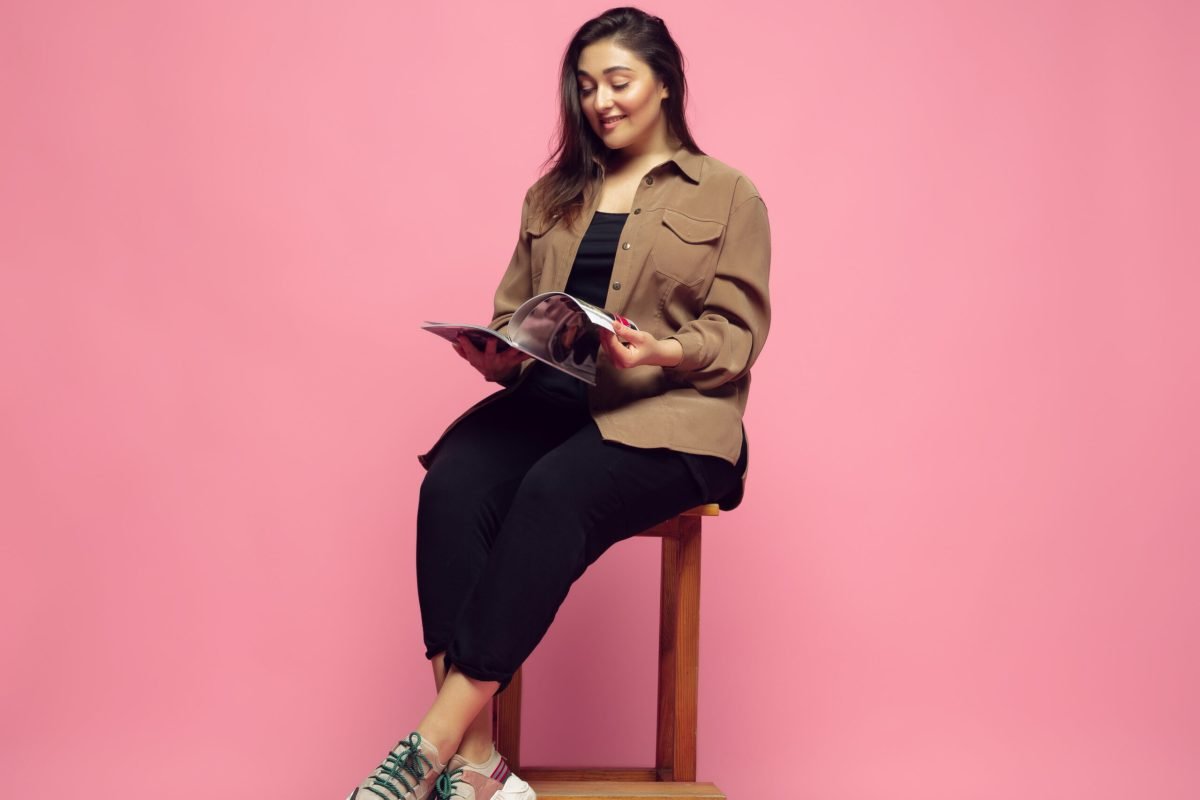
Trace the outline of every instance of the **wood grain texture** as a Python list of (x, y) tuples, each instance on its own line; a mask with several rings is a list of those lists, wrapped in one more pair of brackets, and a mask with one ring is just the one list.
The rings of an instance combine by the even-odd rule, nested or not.
[(690, 509), (671, 519), (636, 534), (640, 537), (653, 537), (676, 536), (679, 531), (675, 523), (682, 517), (697, 518), (707, 516), (718, 516), (720, 512), (719, 506), (715, 504), (707, 504)]
[(699, 517), (685, 517), (679, 518), (680, 534), (677, 553), (678, 591), (676, 632), (674, 749), (671, 781), (695, 782), (697, 765), (696, 757), (698, 714), (699, 622), (701, 538)]
[(522, 671), (519, 667), (506, 689), (493, 698), (492, 709), (493, 736), (498, 750), (505, 755), (513, 772), (520, 772), (520, 745), (522, 678)]
[(679, 542), (678, 538), (679, 518), (670, 521), (674, 529), (673, 534), (662, 537), (661, 550), (660, 616), (658, 673), (656, 745), (655, 763), (662, 780), (672, 780), (675, 755), (676, 700), (677, 650), (679, 599)]

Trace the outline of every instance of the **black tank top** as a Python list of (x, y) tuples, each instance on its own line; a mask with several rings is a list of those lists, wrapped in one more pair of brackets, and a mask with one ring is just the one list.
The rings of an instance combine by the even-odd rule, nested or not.
[[(599, 307), (604, 306), (621, 233), (629, 213), (596, 211), (592, 221), (580, 242), (564, 291)], [(530, 366), (531, 373), (524, 381), (528, 388), (554, 404), (587, 409), (587, 384), (540, 361)]]

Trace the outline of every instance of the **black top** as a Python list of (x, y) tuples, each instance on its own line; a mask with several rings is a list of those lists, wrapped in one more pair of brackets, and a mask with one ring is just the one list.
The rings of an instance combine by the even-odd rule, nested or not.
[[(604, 307), (620, 237), (628, 213), (596, 211), (592, 221), (580, 242), (564, 291), (598, 307)], [(587, 409), (587, 383), (539, 361), (528, 367), (533, 372), (523, 383), (532, 384), (530, 388), (556, 404)]]

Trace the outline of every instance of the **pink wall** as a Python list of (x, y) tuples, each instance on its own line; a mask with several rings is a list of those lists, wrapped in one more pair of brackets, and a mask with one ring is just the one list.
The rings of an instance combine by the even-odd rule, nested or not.
[[(694, 127), (701, 146), (754, 178), (773, 215), (775, 326), (756, 375), (748, 421), (755, 459), (746, 505), (709, 525), (704, 556), (700, 773), (738, 798), (1191, 798), (1200, 795), (1197, 368), (1198, 69), (1195, 3), (744, 3), (706, 7), (674, 1), (646, 7), (666, 18), (689, 57)], [(605, 4), (462, 5), (286, 2), (162, 3), (6, 2), (0, 9), (0, 450), (0, 642), (0, 797), (27, 797), (84, 786), (90, 798), (136, 797), (168, 787), (170, 797), (341, 797), (420, 716), (433, 690), (421, 647), (412, 558), (419, 450), (488, 386), (417, 324), (424, 318), (488, 318), (492, 288), (514, 244), (521, 192), (535, 176), (551, 131), (556, 62), (572, 30)], [(648, 763), (653, 749), (655, 545), (633, 541), (614, 549), (581, 581), (528, 669), (527, 759), (543, 763)]]

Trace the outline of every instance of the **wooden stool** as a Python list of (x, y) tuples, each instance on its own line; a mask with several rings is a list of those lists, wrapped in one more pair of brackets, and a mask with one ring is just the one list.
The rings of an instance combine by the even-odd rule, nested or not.
[(515, 772), (531, 783), (540, 798), (665, 797), (725, 797), (712, 784), (695, 782), (698, 683), (701, 517), (719, 515), (717, 504), (706, 504), (687, 511), (637, 535), (662, 538), (657, 729), (656, 759), (654, 768), (541, 768), (522, 765), (520, 755), (522, 671), (518, 669), (509, 685), (493, 701), (493, 731), (497, 747)]

